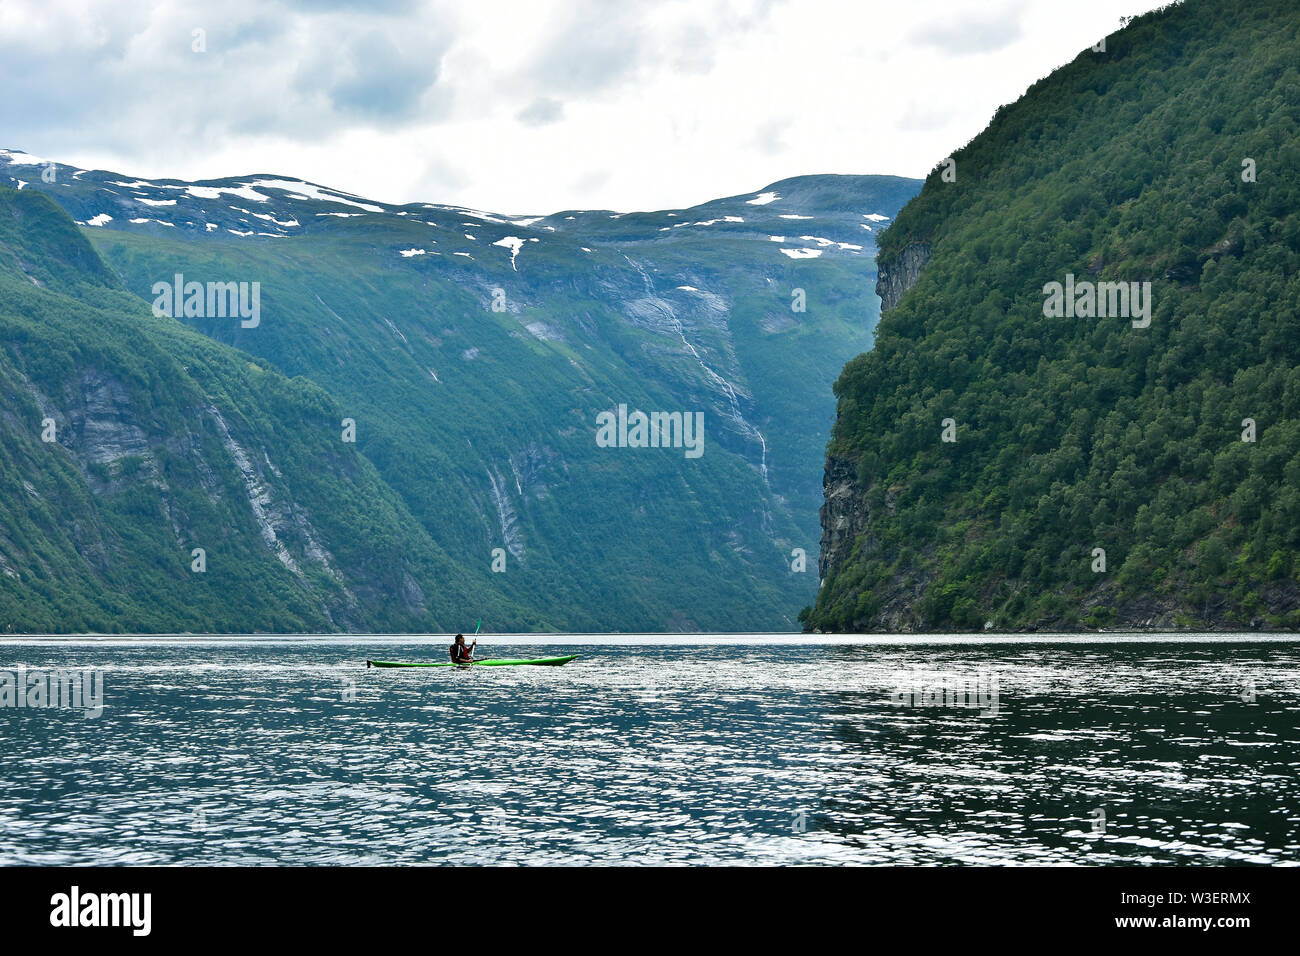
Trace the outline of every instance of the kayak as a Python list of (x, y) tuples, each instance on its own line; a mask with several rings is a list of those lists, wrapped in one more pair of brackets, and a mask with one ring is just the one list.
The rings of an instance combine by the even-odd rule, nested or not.
[(391, 668), (404, 667), (456, 667), (479, 666), (511, 666), (522, 665), (559, 666), (576, 659), (580, 655), (570, 655), (561, 657), (529, 659), (491, 659), (479, 660), (464, 664), (456, 664), (450, 661), (433, 663), (411, 663), (376, 661), (366, 660), (366, 666)]

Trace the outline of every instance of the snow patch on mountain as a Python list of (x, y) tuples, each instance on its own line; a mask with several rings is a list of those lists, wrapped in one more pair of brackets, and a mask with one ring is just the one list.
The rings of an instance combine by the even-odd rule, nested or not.
[(52, 161), (47, 160), (19, 150), (4, 149), (0, 149), (0, 155), (4, 156), (11, 165), (50, 165)]
[(516, 258), (520, 250), (524, 244), (524, 240), (518, 237), (512, 236), (506, 236), (491, 245), (505, 247), (511, 251), (511, 265), (513, 270), (517, 272)]
[(836, 246), (842, 250), (855, 251), (860, 251), (863, 247), (859, 245), (831, 240), (822, 237), (810, 236), (807, 235), (798, 237), (805, 242), (814, 242), (823, 247)]
[(211, 187), (190, 185), (186, 189), (187, 194), (194, 198), (205, 199), (220, 199), (223, 194), (229, 194), (253, 201), (262, 202), (269, 201), (269, 197), (259, 193), (247, 186), (231, 187)]
[(249, 213), (257, 218), (272, 222), (278, 226), (289, 228), (290, 227), (299, 227), (300, 223), (295, 219), (290, 219), (286, 221), (282, 221), (277, 219), (271, 214)]
[(164, 189), (183, 190), (188, 188), (182, 185), (178, 185), (160, 184), (142, 180), (138, 180), (130, 182), (109, 180), (109, 184), (132, 189)]
[[(517, 224), (505, 219), (478, 212), (451, 207), (428, 206), (425, 208), (442, 209), (449, 209), (457, 212), (461, 215), (487, 222), (504, 225), (511, 224)], [(462, 223), (462, 225), (473, 227), (478, 224)]]
[[(323, 187), (301, 181), (277, 179), (263, 179), (246, 184), (246, 188), (274, 189), (300, 195), (305, 199), (349, 205), (367, 212), (376, 213), (384, 212), (383, 207), (347, 198), (332, 191), (328, 192)], [(260, 197), (264, 200), (268, 197)]]

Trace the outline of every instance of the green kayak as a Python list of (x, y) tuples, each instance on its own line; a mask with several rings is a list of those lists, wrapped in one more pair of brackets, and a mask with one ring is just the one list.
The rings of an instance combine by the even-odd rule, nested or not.
[(531, 659), (493, 659), (479, 660), (466, 664), (455, 664), (450, 661), (434, 663), (411, 663), (376, 661), (366, 660), (366, 666), (391, 668), (404, 667), (448, 667), (497, 666), (532, 665), (547, 666), (559, 666), (576, 659), (578, 655), (559, 657)]

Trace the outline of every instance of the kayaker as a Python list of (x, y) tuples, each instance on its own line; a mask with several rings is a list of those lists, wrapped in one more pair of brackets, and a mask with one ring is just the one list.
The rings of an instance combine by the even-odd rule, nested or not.
[(452, 662), (457, 664), (470, 663), (474, 660), (473, 656), (473, 650), (477, 643), (476, 639), (467, 647), (465, 643), (465, 639), (463, 634), (458, 633), (455, 637), (455, 642), (450, 647), (450, 654)]

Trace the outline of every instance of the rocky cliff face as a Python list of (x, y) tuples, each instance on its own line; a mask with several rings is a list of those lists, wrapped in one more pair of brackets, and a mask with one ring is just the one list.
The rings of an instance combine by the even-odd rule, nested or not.
[[(856, 466), (846, 458), (830, 455), (827, 459), (823, 481), (824, 503), (820, 511), (822, 533), (819, 564), (819, 577), (824, 580), (829, 570), (839, 566), (850, 554), (856, 540), (869, 527), (871, 516), (865, 498), (858, 486)], [(878, 261), (878, 278), (876, 290), (881, 299), (882, 313), (896, 305), (908, 289), (915, 284), (930, 257), (930, 245), (919, 241), (908, 244), (895, 259)]]
[(819, 563), (819, 578), (824, 580), (828, 569), (838, 566), (849, 554), (857, 537), (865, 530), (869, 521), (869, 513), (862, 496), (857, 492), (855, 467), (847, 459), (828, 456), (823, 482), (824, 502), (820, 510), (822, 532)]
[(896, 306), (906, 291), (916, 283), (922, 270), (930, 258), (930, 246), (928, 242), (916, 241), (905, 246), (897, 257), (888, 261), (881, 259), (877, 262), (878, 276), (876, 291), (881, 299), (881, 309), (882, 313)]

